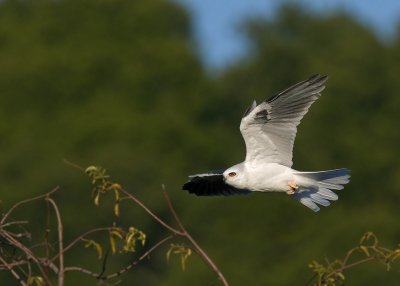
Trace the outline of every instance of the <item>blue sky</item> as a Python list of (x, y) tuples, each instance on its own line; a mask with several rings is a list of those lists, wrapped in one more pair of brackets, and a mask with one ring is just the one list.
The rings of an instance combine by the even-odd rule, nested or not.
[(306, 7), (324, 13), (328, 13), (337, 10), (344, 10), (351, 13), (357, 19), (364, 24), (372, 27), (382, 39), (388, 39), (395, 32), (397, 23), (400, 18), (400, 0), (300, 0), (294, 1), (286, 0), (175, 0), (183, 5), (192, 14), (195, 35), (198, 42), (200, 53), (207, 67), (218, 70), (225, 66), (246, 53), (246, 40), (240, 32), (238, 28), (243, 21), (249, 17), (272, 17), (281, 3), (286, 2), (292, 2), (301, 3)]

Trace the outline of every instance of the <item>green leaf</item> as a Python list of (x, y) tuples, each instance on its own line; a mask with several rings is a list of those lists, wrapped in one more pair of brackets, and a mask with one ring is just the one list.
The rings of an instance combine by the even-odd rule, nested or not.
[(192, 251), (190, 248), (183, 245), (173, 244), (171, 244), (169, 249), (166, 254), (167, 261), (169, 262), (171, 253), (172, 254), (175, 254), (180, 255), (181, 266), (183, 271), (185, 270), (186, 266), (186, 262), (189, 256), (191, 256), (192, 252)]
[(122, 230), (118, 229), (119, 230), (111, 230), (110, 233), (111, 235), (119, 238), (122, 240), (124, 239), (121, 233)]
[(114, 213), (117, 217), (118, 216), (120, 215), (120, 211), (119, 204), (117, 201), (114, 205)]
[(363, 245), (362, 245), (358, 247), (360, 248), (359, 249), (364, 253), (365, 253), (365, 254), (368, 258), (370, 255), (370, 254), (367, 247)]
[(92, 246), (96, 251), (98, 255), (98, 259), (101, 259), (102, 255), (102, 248), (100, 244), (93, 240), (91, 240), (83, 239), (81, 240), (86, 242), (85, 247), (87, 248)]
[(97, 206), (99, 206), (100, 193), (98, 191), (96, 197), (95, 195), (94, 204)]
[(114, 236), (112, 235), (110, 235), (109, 240), (110, 238), (110, 243), (111, 249), (113, 254), (115, 254), (117, 250), (116, 244), (116, 240)]
[(44, 279), (40, 276), (32, 276), (28, 278), (28, 285), (32, 285), (35, 284), (37, 286), (45, 286)]
[(89, 176), (90, 175), (97, 172), (98, 170), (96, 166), (90, 166), (85, 169), (85, 174), (86, 172)]
[(399, 258), (400, 258), (400, 249), (398, 249), (393, 252), (391, 257), (390, 260), (393, 261)]
[(343, 273), (342, 272), (338, 272), (337, 275), (343, 282), (345, 279), (345, 277)]

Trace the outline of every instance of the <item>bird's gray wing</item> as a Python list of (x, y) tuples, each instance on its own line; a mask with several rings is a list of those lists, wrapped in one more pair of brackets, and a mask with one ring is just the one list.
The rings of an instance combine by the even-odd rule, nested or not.
[(238, 189), (225, 183), (222, 175), (225, 170), (217, 170), (215, 171), (210, 171), (206, 173), (193, 175), (189, 176), (189, 181), (183, 185), (183, 189), (198, 196), (212, 196), (223, 195), (225, 196), (241, 194), (247, 194), (251, 192), (243, 189)]
[(253, 162), (260, 160), (264, 162), (277, 163), (290, 167), (292, 166), (292, 152), (298, 124), (306, 113), (313, 102), (320, 97), (321, 91), (325, 88), (324, 84), (327, 79), (327, 76), (314, 75), (308, 79), (298, 83), (283, 91), (258, 105), (254, 102), (246, 111), (240, 125), (240, 130), (246, 143), (246, 161)]

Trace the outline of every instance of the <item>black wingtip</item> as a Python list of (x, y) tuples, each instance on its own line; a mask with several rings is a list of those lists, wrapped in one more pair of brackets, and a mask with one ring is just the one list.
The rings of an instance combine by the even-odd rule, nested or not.
[(314, 74), (307, 79), (297, 83), (284, 90), (273, 96), (267, 99), (265, 102), (270, 103), (274, 102), (274, 101), (282, 96), (295, 93), (302, 89), (306, 89), (312, 87), (318, 88), (319, 87), (323, 87), (324, 89), (324, 85), (329, 76), (326, 75)]
[(182, 190), (186, 190), (189, 191), (188, 184), (190, 183), (188, 182), (186, 183), (182, 186)]
[[(198, 175), (193, 177), (187, 182), (182, 186), (182, 190), (184, 190), (191, 194), (195, 194), (197, 196), (219, 196), (224, 195), (222, 196), (236, 195), (247, 194), (251, 191), (241, 189), (237, 189), (229, 185), (225, 184), (222, 178), (222, 174), (218, 171), (211, 171), (204, 176)], [(217, 173), (213, 175), (215, 172), (219, 172)]]

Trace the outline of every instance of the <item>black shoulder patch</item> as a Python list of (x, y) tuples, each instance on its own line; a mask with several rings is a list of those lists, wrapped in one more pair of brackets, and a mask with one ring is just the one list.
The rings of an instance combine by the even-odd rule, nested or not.
[(270, 114), (269, 114), (267, 109), (264, 109), (256, 113), (254, 119), (257, 121), (261, 121), (266, 122), (270, 120), (271, 120), (271, 118)]

